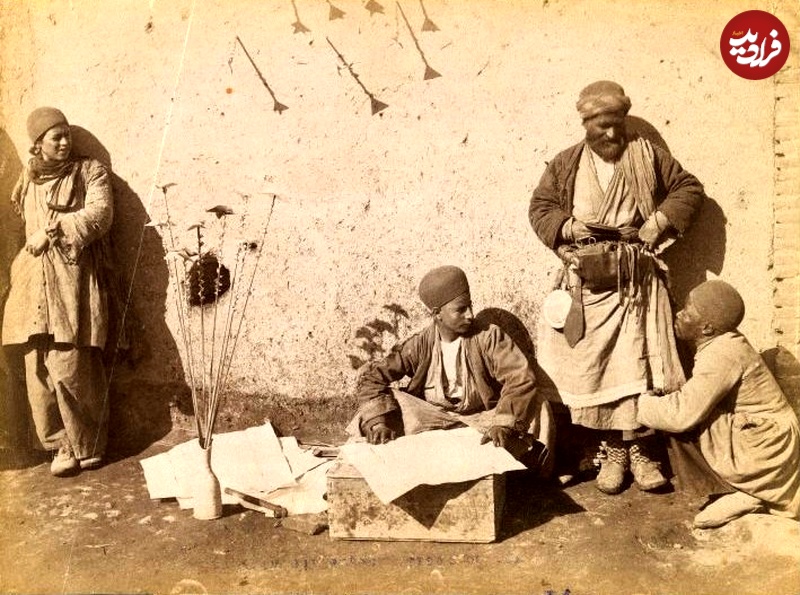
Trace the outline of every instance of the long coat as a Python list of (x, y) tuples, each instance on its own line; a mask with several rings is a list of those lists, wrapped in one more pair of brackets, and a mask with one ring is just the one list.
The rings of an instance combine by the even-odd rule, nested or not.
[(2, 339), (3, 345), (24, 344), (35, 334), (51, 335), (56, 343), (70, 344), (77, 347), (104, 347), (108, 331), (108, 297), (106, 285), (107, 246), (102, 240), (111, 227), (114, 209), (109, 173), (101, 163), (92, 159), (81, 159), (73, 204), (66, 212), (47, 209), (46, 193), (52, 182), (39, 185), (27, 182), (19, 207), (20, 215), (24, 218), (26, 239), (39, 230), (47, 228), (56, 230), (50, 248), (36, 257), (23, 248), (11, 264), (10, 287), (3, 320)]
[[(651, 255), (640, 254), (640, 270), (644, 271), (647, 263), (655, 274), (644, 276), (639, 292), (647, 305), (646, 309), (621, 300), (616, 290), (602, 291), (583, 288), (582, 296), (585, 331), (583, 339), (573, 346), (568, 343), (564, 334), (540, 322), (537, 334), (539, 338), (539, 360), (544, 370), (553, 378), (562, 401), (575, 410), (582, 410), (590, 416), (582, 420), (574, 410), (573, 419), (582, 424), (599, 429), (635, 430), (635, 415), (629, 413), (596, 419), (594, 408), (608, 406), (650, 389), (673, 390), (684, 381), (674, 340), (671, 310), (667, 291)], [(583, 141), (559, 153), (548, 165), (530, 201), (529, 218), (534, 231), (547, 247), (556, 250), (563, 241), (559, 232), (565, 221), (573, 214), (576, 180), (587, 143)], [(652, 187), (647, 189), (647, 201), (665, 215), (677, 233), (683, 233), (692, 223), (705, 199), (703, 185), (665, 151), (652, 145)], [(600, 220), (602, 224), (619, 226), (638, 225), (647, 214), (642, 211), (638, 194), (644, 190), (626, 177), (623, 191), (634, 195), (638, 211), (630, 222)], [(626, 153), (633, 150), (634, 138)], [(637, 142), (637, 147), (650, 144)]]
[[(483, 410), (495, 410), (495, 424), (515, 428), (520, 431), (526, 431), (541, 408), (534, 375), (526, 357), (509, 336), (496, 325), (480, 326), (477, 322), (472, 333), (462, 337), (470, 379), (481, 401)], [(421, 399), (425, 398), (425, 384), (438, 336), (437, 326), (433, 322), (425, 329), (397, 345), (386, 358), (372, 364), (360, 374), (357, 391), (361, 405), (357, 416), (362, 426), (375, 417), (391, 413), (399, 408), (391, 389), (391, 384), (406, 377), (411, 378), (404, 391)]]
[[(586, 143), (581, 142), (559, 153), (547, 166), (532, 196), (529, 206), (529, 220), (536, 234), (547, 247), (554, 249), (559, 245), (559, 232), (564, 222), (572, 215), (575, 181), (579, 162)], [(703, 186), (692, 174), (688, 172), (667, 152), (653, 145), (656, 186), (653, 197), (658, 210), (665, 214), (678, 233), (683, 233), (690, 226), (705, 198)]]
[(696, 354), (693, 375), (680, 390), (661, 397), (641, 396), (638, 400), (638, 421), (649, 427), (675, 433), (697, 429), (699, 449), (711, 468), (733, 487), (769, 503), (778, 511), (795, 518), (800, 518), (800, 426), (796, 415), (761, 357), (738, 331), (720, 335), (700, 346)]

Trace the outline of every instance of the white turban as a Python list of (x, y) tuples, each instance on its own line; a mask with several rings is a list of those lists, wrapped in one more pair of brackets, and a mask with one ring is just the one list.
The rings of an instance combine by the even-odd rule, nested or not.
[(631, 107), (630, 98), (626, 96), (623, 88), (617, 83), (610, 81), (598, 81), (589, 85), (581, 91), (576, 107), (584, 121), (605, 113), (620, 113), (625, 116)]

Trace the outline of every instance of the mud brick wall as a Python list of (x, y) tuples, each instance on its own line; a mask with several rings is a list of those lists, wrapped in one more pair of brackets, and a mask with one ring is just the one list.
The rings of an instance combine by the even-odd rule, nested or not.
[[(790, 58), (790, 68), (785, 68), (775, 76), (775, 178), (773, 259), (774, 291), (774, 316), (773, 323), (777, 344), (774, 370), (784, 390), (792, 399), (796, 411), (800, 411), (800, 330), (800, 143), (797, 138), (800, 127), (800, 106), (793, 98), (800, 87), (800, 74), (796, 51)], [(798, 20), (796, 12), (792, 25), (797, 30)]]
[[(558, 269), (557, 259), (534, 237), (527, 220), (528, 200), (549, 158), (583, 137), (575, 103), (579, 89), (598, 78), (620, 81), (632, 99), (631, 117), (703, 182), (710, 198), (696, 225), (669, 254), (672, 288), (678, 306), (696, 283), (717, 276), (738, 286), (748, 306), (742, 330), (770, 358), (787, 390), (798, 392), (798, 46), (779, 75), (759, 82), (740, 79), (719, 58), (720, 31), (735, 14), (755, 7), (775, 13), (791, 31), (798, 31), (796, 2), (650, 0), (640, 8), (614, 1), (444, 0), (363, 1), (359, 0), (38, 0), (4, 3), (0, 19), (0, 193), (7, 196), (27, 156), (25, 116), (40, 104), (60, 106), (75, 127), (77, 148), (111, 166), (118, 214), (112, 231), (131, 340), (114, 355), (111, 396), (117, 436), (123, 443), (144, 442), (178, 424), (189, 425), (186, 347), (180, 329), (174, 281), (165, 251), (194, 243), (190, 223), (205, 221), (206, 248), (214, 248), (221, 235), (220, 221), (205, 210), (218, 204), (232, 207), (225, 238), (249, 244), (262, 253), (232, 365), (221, 420), (223, 427), (250, 425), (271, 417), (287, 432), (338, 435), (355, 406), (352, 393), (355, 369), (427, 322), (415, 285), (428, 268), (449, 262), (463, 267), (470, 277), (476, 307), (514, 316), (535, 348), (538, 311)], [(20, 245), (7, 201), (0, 199), (1, 289), (7, 286), (9, 260)], [(219, 251), (226, 266), (235, 265), (235, 244)]]

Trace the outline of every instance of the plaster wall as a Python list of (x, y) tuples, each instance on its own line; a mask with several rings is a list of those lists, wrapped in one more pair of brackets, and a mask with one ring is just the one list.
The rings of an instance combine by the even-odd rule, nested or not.
[[(221, 203), (236, 211), (227, 221), (225, 262), (231, 265), (234, 240), (254, 241), (262, 252), (230, 374), (229, 389), (240, 393), (281, 395), (284, 399), (340, 399), (351, 392), (355, 365), (368, 357), (362, 329), (376, 319), (393, 327), (370, 341), (383, 349), (427, 322), (416, 294), (416, 283), (429, 268), (450, 262), (468, 271), (476, 308), (499, 307), (517, 315), (534, 338), (538, 307), (552, 285), (558, 262), (534, 235), (527, 221), (528, 200), (549, 158), (583, 137), (574, 102), (581, 87), (599, 78), (619, 81), (633, 101), (631, 115), (655, 132), (683, 166), (703, 181), (710, 199), (697, 224), (670, 257), (678, 303), (692, 285), (716, 275), (737, 285), (748, 307), (742, 329), (758, 349), (773, 348), (773, 247), (775, 91), (773, 80), (749, 81), (730, 73), (719, 56), (720, 32), (738, 12), (758, 8), (778, 15), (792, 32), (797, 30), (797, 3), (729, 0), (710, 2), (652, 0), (639, 4), (609, 1), (436, 0), (383, 2), (383, 13), (357, 0), (173, 0), (33, 0), (3, 1), (0, 19), (0, 127), (4, 131), (2, 187), (5, 196), (27, 156), (25, 116), (38, 105), (57, 105), (82, 132), (82, 148), (112, 164), (118, 204), (114, 238), (133, 327), (136, 357), (113, 371), (117, 379), (155, 386), (182, 378), (186, 363), (165, 250), (174, 247), (165, 227), (143, 227), (149, 221), (172, 220), (176, 247), (194, 241), (186, 226), (204, 219), (209, 246), (218, 240), (222, 223), (204, 210)], [(274, 100), (237, 40), (238, 35), (274, 94)], [(373, 116), (366, 90), (388, 107)], [(423, 9), (440, 30), (422, 32)], [(425, 61), (442, 76), (424, 81)], [(396, 318), (385, 306), (395, 304), (409, 315)], [(357, 82), (334, 51), (334, 46), (359, 77)], [(346, 13), (330, 21), (331, 5)], [(787, 67), (796, 69), (796, 47)], [(276, 112), (275, 100), (289, 108)]]

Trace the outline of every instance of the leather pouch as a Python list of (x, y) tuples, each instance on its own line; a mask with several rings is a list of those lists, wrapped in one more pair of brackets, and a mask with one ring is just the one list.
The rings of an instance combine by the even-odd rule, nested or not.
[(620, 264), (620, 243), (613, 241), (601, 241), (587, 244), (579, 248), (572, 253), (577, 261), (577, 272), (583, 281), (584, 287), (593, 290), (606, 290), (617, 288), (619, 284)]

